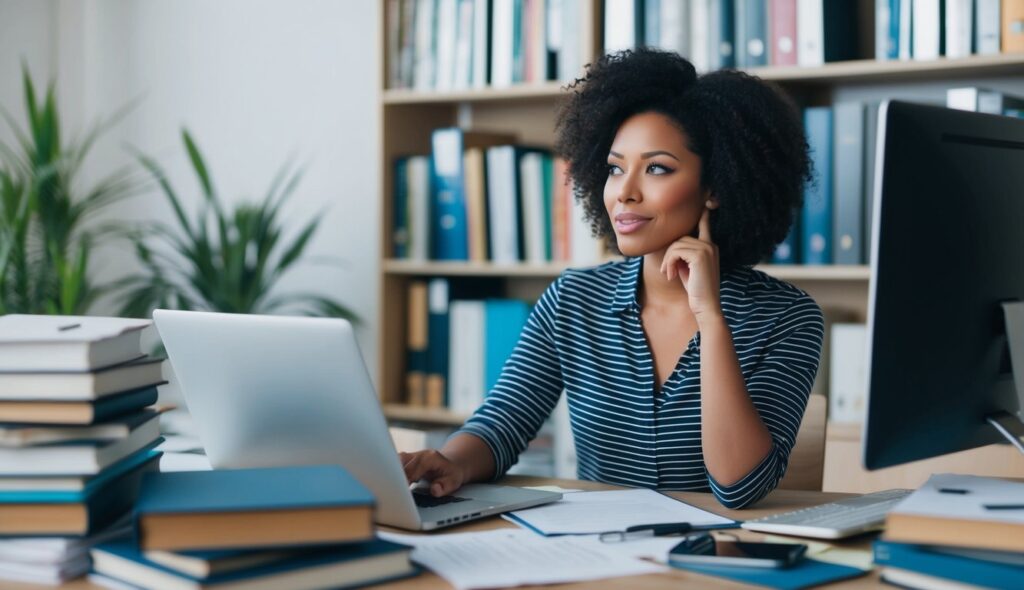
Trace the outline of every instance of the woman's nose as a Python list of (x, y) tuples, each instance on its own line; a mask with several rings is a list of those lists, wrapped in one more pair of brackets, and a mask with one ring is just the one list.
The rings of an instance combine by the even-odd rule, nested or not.
[(638, 202), (642, 201), (641, 191), (639, 189), (639, 184), (632, 173), (627, 173), (622, 175), (622, 181), (619, 186), (619, 191), (617, 197), (618, 202)]

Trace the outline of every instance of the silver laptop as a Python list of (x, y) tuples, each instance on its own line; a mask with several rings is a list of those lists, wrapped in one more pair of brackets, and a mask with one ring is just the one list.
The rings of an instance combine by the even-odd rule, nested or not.
[(442, 499), (411, 492), (349, 322), (339, 319), (305, 318), (156, 310), (153, 317), (213, 468), (238, 468), (303, 464), (341, 464), (373, 492), (377, 500), (377, 523), (413, 530), (431, 530), (491, 515), (557, 501), (561, 494), (512, 487), (471, 484)]

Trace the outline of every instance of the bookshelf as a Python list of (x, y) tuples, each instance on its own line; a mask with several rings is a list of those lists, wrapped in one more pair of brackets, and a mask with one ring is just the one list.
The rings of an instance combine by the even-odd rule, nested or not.
[[(454, 281), (488, 281), (499, 284), (509, 296), (536, 299), (545, 287), (566, 268), (566, 264), (517, 265), (401, 260), (392, 258), (390, 235), (392, 214), (393, 160), (400, 155), (430, 152), (430, 133), (435, 128), (454, 125), (500, 131), (514, 131), (523, 143), (552, 145), (556, 104), (564, 92), (564, 82), (547, 82), (442, 92), (387, 88), (389, 65), (389, 12), (395, 4), (381, 0), (380, 7), (382, 69), (380, 103), (382, 137), (380, 170), (381, 228), (379, 347), (380, 370), (378, 384), (384, 411), (390, 420), (408, 423), (457, 426), (466, 416), (441, 409), (408, 406), (403, 399), (406, 331), (406, 291), (410, 280), (442, 276)], [(913, 61), (879, 61), (864, 59), (807, 67), (760, 67), (748, 71), (785, 89), (800, 106), (828, 105), (849, 92), (875, 100), (898, 95), (906, 89), (932, 89), (947, 82), (952, 86), (1004, 84), (1006, 91), (1024, 93), (1024, 53)], [(763, 266), (758, 268), (805, 290), (826, 310), (839, 310), (855, 321), (866, 322), (870, 268), (866, 266)], [(580, 0), (585, 62), (598, 56), (602, 45), (602, 0)], [(874, 0), (861, 0), (862, 29), (872, 32)], [(862, 39), (863, 56), (872, 56), (873, 40)]]

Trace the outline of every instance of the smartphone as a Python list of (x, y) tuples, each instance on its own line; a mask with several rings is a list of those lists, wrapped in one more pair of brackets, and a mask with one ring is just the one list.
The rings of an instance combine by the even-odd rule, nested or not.
[(683, 565), (689, 564), (720, 565), (772, 568), (785, 568), (793, 565), (802, 559), (807, 549), (806, 544), (793, 544), (738, 541), (716, 539), (706, 532), (687, 536), (669, 552), (669, 563)]

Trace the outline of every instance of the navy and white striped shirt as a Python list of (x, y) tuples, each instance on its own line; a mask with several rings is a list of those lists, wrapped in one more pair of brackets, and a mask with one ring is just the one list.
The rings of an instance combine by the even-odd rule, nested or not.
[(774, 443), (764, 461), (731, 486), (717, 483), (706, 470), (701, 447), (700, 333), (695, 334), (667, 381), (656, 391), (653, 359), (643, 331), (637, 294), (643, 260), (642, 256), (587, 269), (567, 270), (548, 287), (534, 308), (495, 386), (460, 431), (481, 437), (491, 449), (496, 463), (496, 479), (504, 474), (535, 435), (565, 390), (576, 447), (579, 478), (613, 484), (670, 490), (712, 491), (726, 508), (744, 507), (767, 495), (782, 478), (819, 364), (823, 335), (823, 318), (819, 306), (803, 291), (754, 269), (742, 268), (722, 273), (720, 292), (722, 312), (729, 327), (749, 394)]

